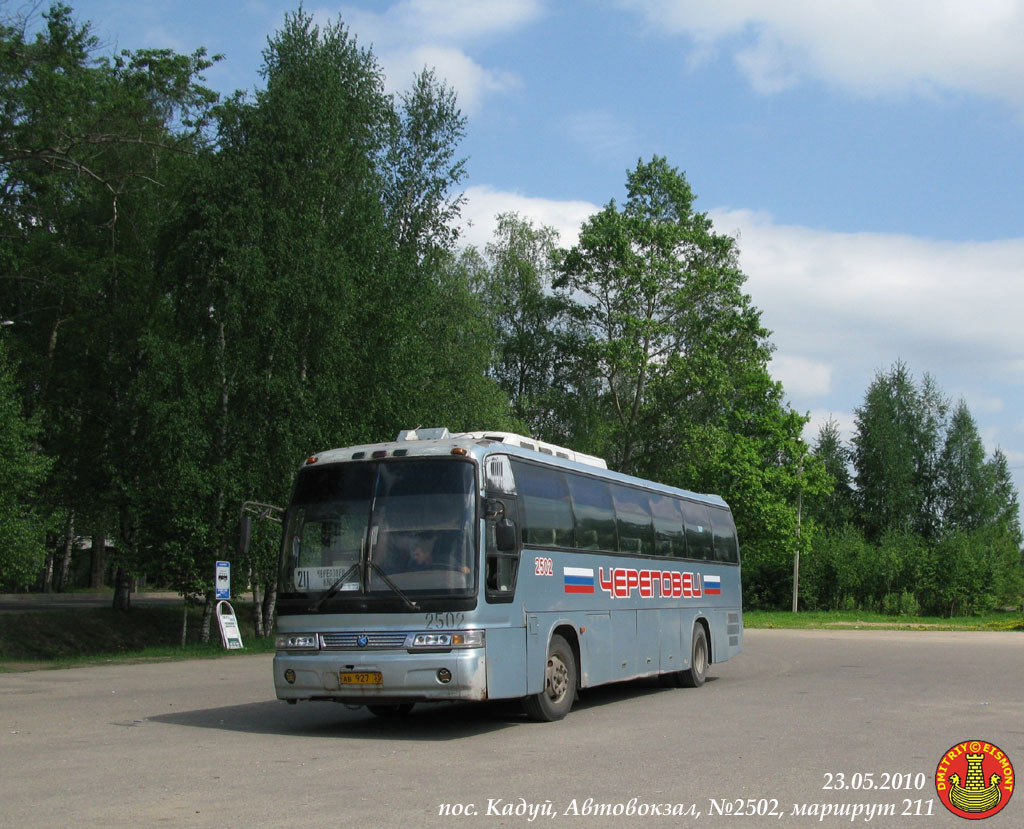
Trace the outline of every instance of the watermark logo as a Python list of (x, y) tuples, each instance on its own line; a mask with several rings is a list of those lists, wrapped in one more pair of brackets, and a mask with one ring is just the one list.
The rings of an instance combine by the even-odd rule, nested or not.
[(947, 750), (939, 761), (935, 776), (936, 791), (943, 805), (954, 814), (966, 819), (984, 819), (996, 814), (1006, 806), (1012, 796), (1014, 784), (1013, 766), (1008, 755), (995, 745), (981, 740), (969, 740), (958, 743)]

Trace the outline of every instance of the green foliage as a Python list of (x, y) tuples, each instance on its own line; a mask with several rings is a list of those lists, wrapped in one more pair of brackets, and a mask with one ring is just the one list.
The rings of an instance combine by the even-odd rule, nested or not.
[(884, 595), (882, 603), (882, 613), (888, 616), (895, 616), (910, 617), (920, 615), (920, 605), (912, 592), (905, 590), (900, 593), (891, 593)]
[(956, 407), (951, 418), (940, 460), (941, 476), (938, 485), (939, 504), (945, 526), (949, 529), (971, 530), (990, 522), (993, 505), (989, 493), (989, 483), (985, 466), (985, 451), (974, 420), (965, 402), (961, 400)]
[(878, 373), (867, 391), (864, 403), (855, 413), (857, 431), (853, 441), (852, 457), (856, 472), (857, 491), (867, 537), (877, 542), (887, 530), (899, 529), (912, 530), (929, 539), (937, 536), (939, 529), (937, 480), (939, 455), (948, 404), (927, 374), (919, 387), (904, 364), (898, 361), (888, 373)]
[[(866, 392), (864, 405), (857, 410), (857, 430), (850, 450), (842, 445), (834, 422), (823, 426), (815, 450), (836, 482), (832, 496), (811, 501), (811, 512), (827, 531), (815, 539), (804, 585), (807, 608), (897, 609), (902, 613), (913, 611), (946, 615), (968, 615), (1019, 603), (1024, 583), (1018, 503), (1003, 454), (997, 450), (988, 462), (973, 418), (962, 400), (947, 420), (948, 404), (932, 378), (916, 383), (903, 363), (896, 363), (888, 373), (879, 373)], [(848, 463), (855, 469), (856, 490), (849, 486)]]
[(1019, 550), (999, 531), (991, 527), (970, 532), (954, 531), (936, 542), (929, 542), (911, 531), (897, 530), (888, 532), (878, 545), (868, 542), (858, 528), (848, 525), (816, 535), (809, 553), (802, 561), (801, 605), (808, 610), (855, 610), (880, 611), (892, 615), (968, 616), (987, 612), (995, 608), (1019, 605), (1022, 585)]
[(0, 333), (0, 588), (22, 588), (34, 580), (45, 556), (45, 536), (49, 523), (37, 505), (38, 492), (51, 466), (51, 461), (40, 453), (37, 441), (38, 423), (24, 416), (20, 396), (15, 384), (14, 371), (7, 357), (4, 336)]
[(814, 455), (824, 467), (824, 471), (831, 483), (831, 487), (823, 489), (816, 497), (811, 497), (806, 503), (808, 514), (820, 526), (829, 530), (835, 530), (854, 521), (857, 511), (854, 491), (850, 474), (851, 452), (842, 442), (838, 423), (830, 417), (820, 428), (813, 450)]
[(809, 551), (801, 560), (801, 572), (800, 593), (802, 606), (810, 610), (833, 610), (857, 607), (867, 592), (866, 586), (874, 559), (874, 551), (866, 542), (859, 530), (849, 524), (838, 528), (816, 533)]
[(583, 392), (589, 399), (595, 390), (588, 367), (580, 366), (578, 333), (570, 326), (565, 299), (552, 293), (557, 232), (551, 227), (535, 227), (532, 222), (512, 213), (498, 215), (494, 240), (485, 247), (486, 262), (482, 261), (480, 292), (495, 332), (496, 346), (491, 373), (509, 398), (512, 415), (527, 433), (545, 436), (555, 442), (568, 443), (588, 432), (579, 421)]
[(199, 84), (200, 73), (211, 64), (200, 50), (189, 58), (166, 51), (123, 52), (113, 59), (97, 59), (91, 54), (97, 43), (86, 27), (73, 22), (69, 7), (55, 4), (44, 16), (46, 26), (32, 39), (10, 26), (0, 30), (0, 79), (5, 105), (0, 123), (0, 263), (0, 310), (12, 321), (12, 349), (20, 361), (27, 406), (40, 417), (40, 443), (56, 462), (45, 496), (51, 507), (68, 510), (77, 530), (118, 537), (121, 563), (129, 567), (138, 556), (137, 531), (140, 524), (138, 482), (141, 417), (136, 384), (145, 359), (141, 347), (155, 298), (152, 264), (156, 229), (167, 203), (167, 174), (181, 155), (200, 145), (214, 95)]
[[(359, 47), (342, 24), (316, 25), (301, 11), (289, 16), (264, 53), (265, 88), (251, 101), (236, 96), (218, 110), (218, 147), (195, 158), (180, 199), (165, 225), (158, 268), (162, 282), (161, 326), (148, 346), (147, 399), (170, 402), (148, 409), (153, 433), (195, 435), (191, 457), (164, 459), (178, 475), (156, 487), (151, 501), (172, 500), (191, 521), (153, 524), (153, 544), (166, 540), (164, 555), (181, 571), (184, 585), (195, 572), (201, 582), (233, 545), (241, 502), (286, 503), (297, 462), (322, 448), (392, 437), (402, 427), (437, 422), (459, 429), (485, 422), (500, 425), (505, 414), (501, 395), (486, 374), (493, 346), (492, 333), (471, 281), (451, 250), (460, 197), (448, 195), (463, 173), (454, 151), (465, 127), (451, 91), (424, 72), (395, 109), (372, 53)], [(257, 528), (248, 561), (234, 563), (272, 590), (279, 535)]]
[(694, 390), (691, 381), (698, 367), (708, 368), (701, 380), (711, 387), (729, 382), (728, 372), (751, 361), (766, 361), (770, 350), (757, 313), (740, 289), (745, 278), (737, 266), (733, 239), (713, 233), (708, 216), (693, 212), (694, 197), (684, 176), (657, 156), (648, 163), (640, 163), (627, 176), (627, 199), (621, 211), (613, 201), (583, 225), (577, 247), (559, 254), (559, 274), (555, 286), (564, 291), (572, 314), (586, 335), (580, 357), (595, 370), (601, 384), (601, 403), (612, 426), (604, 452), (614, 467), (626, 472), (635, 470), (645, 454), (663, 442), (670, 425), (663, 417), (667, 396), (679, 401)]

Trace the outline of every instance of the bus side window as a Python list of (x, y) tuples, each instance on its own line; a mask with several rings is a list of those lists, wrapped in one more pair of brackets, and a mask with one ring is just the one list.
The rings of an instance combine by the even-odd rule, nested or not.
[(731, 563), (739, 563), (739, 554), (735, 528), (731, 513), (727, 510), (713, 507), (709, 509), (714, 539), (714, 556), (716, 560)]
[(647, 555), (653, 555), (655, 550), (654, 529), (647, 493), (641, 490), (616, 484), (612, 488), (618, 531), (620, 552)]
[(574, 547), (574, 524), (567, 483), (563, 471), (512, 460), (511, 464), (514, 472), (517, 490), (522, 506), (522, 518), (521, 527), (523, 543), (546, 547)]
[(688, 557), (705, 560), (713, 560), (714, 555), (712, 531), (707, 507), (703, 504), (690, 501), (683, 501), (683, 509), (686, 521), (686, 536), (688, 552)]
[(617, 547), (616, 521), (612, 496), (609, 484), (598, 479), (575, 474), (567, 475), (571, 497), (576, 530), (575, 541), (577, 549), (615, 551)]
[(686, 557), (686, 542), (684, 530), (684, 520), (681, 503), (677, 498), (666, 495), (651, 493), (649, 497), (655, 530), (655, 554), (676, 557)]

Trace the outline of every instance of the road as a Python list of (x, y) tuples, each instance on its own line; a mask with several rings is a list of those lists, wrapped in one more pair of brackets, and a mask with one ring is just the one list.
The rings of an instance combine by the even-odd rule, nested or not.
[[(838, 826), (864, 823), (867, 814), (819, 817), (822, 810), (892, 804), (897, 817), (874, 816), (874, 826), (964, 827), (937, 800), (932, 777), (946, 749), (974, 738), (998, 745), (1024, 772), (1024, 635), (1008, 633), (747, 630), (744, 653), (729, 663), (712, 666), (712, 677), (702, 689), (663, 689), (647, 681), (588, 691), (564, 722), (529, 724), (509, 705), (420, 706), (405, 721), (379, 721), (364, 711), (321, 702), (288, 706), (273, 699), (269, 656), (234, 655), (226, 659), (0, 674), (0, 825), (310, 827), (526, 826), (532, 822), (554, 826)], [(1024, 794), (1019, 793), (985, 827), (1015, 827), (1024, 824)], [(768, 809), (777, 801), (782, 817), (719, 815), (714, 809)], [(879, 790), (884, 780), (907, 780), (905, 790)], [(683, 818), (653, 814), (665, 808), (691, 812)], [(825, 789), (839, 779), (861, 789)], [(802, 818), (791, 815), (794, 804), (808, 811)]]

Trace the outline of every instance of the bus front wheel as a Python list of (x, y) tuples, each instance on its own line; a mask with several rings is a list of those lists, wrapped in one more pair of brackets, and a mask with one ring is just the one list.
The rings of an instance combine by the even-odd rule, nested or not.
[(575, 700), (577, 680), (577, 668), (573, 651), (563, 637), (556, 635), (551, 638), (546, 662), (544, 688), (540, 693), (524, 698), (523, 707), (528, 717), (534, 721), (545, 722), (560, 720), (567, 715)]
[(704, 684), (707, 674), (709, 659), (707, 638), (702, 624), (696, 624), (692, 639), (692, 646), (690, 668), (679, 673), (680, 684), (685, 687), (695, 688)]

